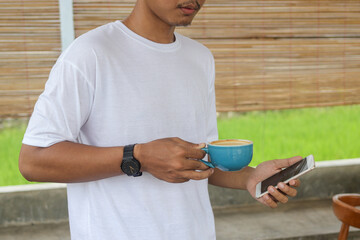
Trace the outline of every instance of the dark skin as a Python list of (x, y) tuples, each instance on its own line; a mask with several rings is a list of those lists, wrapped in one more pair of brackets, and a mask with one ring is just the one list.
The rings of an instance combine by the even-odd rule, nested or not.
[[(256, 168), (247, 167), (238, 172), (224, 172), (217, 169), (211, 169), (196, 159), (202, 159), (206, 153), (200, 149), (206, 145), (204, 143), (198, 144), (190, 143), (178, 138), (164, 138), (141, 144), (137, 144), (134, 149), (134, 155), (141, 163), (141, 170), (149, 173), (159, 179), (173, 183), (181, 183), (191, 180), (200, 180), (208, 178), (210, 184), (223, 187), (239, 189), (247, 189), (254, 198), (256, 184), (260, 181), (301, 159), (301, 157), (269, 161), (262, 163)], [(113, 147), (97, 147), (76, 143), (64, 141), (45, 148), (26, 145), (22, 146), (19, 158), (19, 168), (24, 177), (29, 181), (48, 182), (82, 182), (98, 180), (123, 174), (120, 168), (123, 154), (123, 146)], [(177, 26), (185, 26), (190, 24), (206, 0), (138, 0), (131, 14), (122, 22), (130, 29), (141, 36), (158, 43), (170, 43), (174, 41), (174, 31)], [(296, 196), (296, 187), (300, 185), (300, 180), (291, 180), (288, 186), (280, 182), (279, 187), (282, 193), (271, 186), (269, 190), (275, 190), (257, 200), (270, 207), (276, 207), (278, 202), (286, 203), (289, 196)]]
[[(123, 174), (120, 168), (123, 152), (123, 146), (117, 147), (96, 147), (70, 142), (61, 142), (45, 148), (31, 146), (23, 144), (20, 154), (19, 163), (20, 170), (24, 177), (30, 181), (47, 182), (79, 182), (92, 181)], [(135, 145), (134, 156), (140, 161), (142, 166), (141, 170), (149, 173), (162, 180), (174, 183), (179, 183), (189, 181), (190, 179), (199, 180), (207, 178), (212, 174), (213, 170), (202, 163), (193, 159), (202, 159), (206, 154), (200, 149), (201, 145), (189, 143), (178, 138), (168, 138), (153, 141), (148, 143)], [(203, 170), (199, 172), (194, 170)]]

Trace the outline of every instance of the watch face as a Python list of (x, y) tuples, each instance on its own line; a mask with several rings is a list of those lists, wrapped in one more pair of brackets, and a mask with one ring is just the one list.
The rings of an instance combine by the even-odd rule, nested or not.
[(137, 162), (133, 161), (125, 161), (124, 163), (123, 161), (122, 169), (125, 174), (130, 175), (138, 174), (139, 170), (140, 170), (139, 168), (139, 164)]

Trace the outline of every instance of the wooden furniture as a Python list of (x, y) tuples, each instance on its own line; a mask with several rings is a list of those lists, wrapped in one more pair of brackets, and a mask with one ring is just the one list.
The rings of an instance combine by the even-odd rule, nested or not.
[(338, 194), (334, 196), (332, 200), (333, 202), (333, 210), (336, 216), (342, 223), (341, 229), (338, 238), (338, 240), (346, 240), (348, 236), (349, 228), (349, 226), (360, 228), (360, 208), (355, 208), (360, 205), (360, 194), (358, 194), (352, 193), (354, 194), (348, 193), (350, 194)]

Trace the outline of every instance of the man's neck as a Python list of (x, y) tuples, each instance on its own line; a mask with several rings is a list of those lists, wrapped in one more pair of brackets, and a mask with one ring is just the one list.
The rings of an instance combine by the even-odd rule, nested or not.
[(137, 4), (132, 12), (123, 22), (128, 28), (137, 34), (145, 38), (158, 43), (171, 43), (175, 41), (174, 36), (175, 26), (171, 26), (167, 24), (147, 11), (145, 7), (144, 8), (141, 4)]

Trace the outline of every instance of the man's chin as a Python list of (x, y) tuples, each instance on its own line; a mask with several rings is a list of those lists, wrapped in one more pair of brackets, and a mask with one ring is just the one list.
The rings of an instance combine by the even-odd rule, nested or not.
[(190, 21), (183, 21), (175, 23), (174, 26), (178, 27), (179, 26), (184, 26), (182, 27), (190, 26), (192, 22), (192, 20)]
[(189, 24), (180, 24), (174, 25), (177, 27), (186, 27), (191, 25), (191, 23), (187, 23)]

